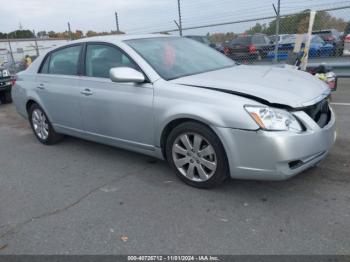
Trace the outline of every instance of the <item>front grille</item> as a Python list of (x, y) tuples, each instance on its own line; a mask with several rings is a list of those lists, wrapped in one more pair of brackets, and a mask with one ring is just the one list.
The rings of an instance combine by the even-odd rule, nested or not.
[(307, 114), (322, 128), (328, 124), (331, 118), (331, 111), (327, 99), (323, 99), (325, 100), (322, 100), (316, 104), (305, 108), (303, 111)]

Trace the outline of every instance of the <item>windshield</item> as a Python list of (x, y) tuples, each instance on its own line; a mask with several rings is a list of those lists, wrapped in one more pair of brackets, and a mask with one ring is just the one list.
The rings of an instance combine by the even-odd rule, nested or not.
[(207, 37), (201, 36), (184, 36), (187, 38), (192, 39), (199, 42), (209, 45), (210, 45), (210, 42)]
[(291, 35), (287, 37), (281, 41), (281, 44), (294, 44), (296, 40), (296, 35)]
[(161, 37), (157, 38), (150, 38), (130, 40), (124, 41), (130, 46), (146, 60), (163, 79), (168, 80), (174, 79), (182, 77), (216, 70), (234, 66), (235, 62), (213, 49), (207, 46), (192, 40), (186, 38), (174, 37)]
[(311, 39), (311, 43), (320, 44), (325, 44), (324, 40), (319, 36), (318, 35), (314, 35)]

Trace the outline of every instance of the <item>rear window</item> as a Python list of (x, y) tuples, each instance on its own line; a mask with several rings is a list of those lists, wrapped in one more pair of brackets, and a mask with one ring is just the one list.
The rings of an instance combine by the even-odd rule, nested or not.
[(321, 31), (311, 33), (314, 35), (318, 35), (323, 38), (325, 37), (332, 36), (332, 32), (328, 30), (326, 31)]
[(41, 73), (55, 74), (62, 75), (77, 75), (81, 45), (77, 45), (75, 46), (71, 46), (60, 49), (51, 53), (49, 57), (47, 57), (42, 67)]
[(312, 43), (322, 44), (326, 43), (324, 41), (320, 36), (316, 35), (312, 37), (311, 40)]
[(265, 37), (260, 35), (258, 36), (253, 36), (252, 39), (252, 43), (255, 44), (259, 45), (264, 44), (266, 44)]
[(248, 36), (244, 36), (246, 37), (238, 37), (232, 40), (231, 43), (233, 45), (249, 45), (251, 43), (252, 37)]

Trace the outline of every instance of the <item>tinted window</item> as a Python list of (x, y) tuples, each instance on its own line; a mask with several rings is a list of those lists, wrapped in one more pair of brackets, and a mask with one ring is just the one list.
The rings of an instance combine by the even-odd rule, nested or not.
[(312, 37), (311, 41), (312, 43), (323, 44), (325, 43), (323, 39), (317, 35), (316, 35)]
[(331, 31), (329, 30), (322, 30), (324, 31), (319, 31), (311, 32), (316, 35), (317, 33), (319, 35), (326, 34), (330, 35), (331, 33)]
[(247, 36), (248, 37), (238, 37), (234, 39), (231, 41), (231, 45), (249, 45), (251, 42), (251, 37)]
[(264, 36), (253, 36), (252, 39), (253, 44), (261, 45), (266, 44)]
[(90, 44), (87, 46), (86, 59), (86, 75), (89, 76), (94, 77), (109, 78), (109, 72), (111, 68), (118, 67), (131, 67), (138, 70), (137, 66), (119, 49), (111, 46), (100, 44)]
[(150, 38), (131, 40), (125, 41), (149, 63), (161, 77), (167, 80), (173, 79), (185, 76), (192, 75), (234, 66), (235, 63), (224, 55), (207, 46), (192, 40), (186, 38), (172, 37), (160, 37), (158, 38)]
[(78, 70), (79, 58), (81, 47), (79, 44), (78, 46), (74, 46), (65, 48), (54, 52), (51, 54), (51, 58), (49, 64), (49, 70), (48, 70), (50, 74), (71, 75), (77, 75)]
[(40, 73), (47, 74), (49, 73), (49, 69), (50, 55), (48, 55), (45, 60), (44, 63), (41, 68)]
[(281, 41), (281, 44), (294, 44), (296, 40), (296, 35), (291, 35), (287, 37)]

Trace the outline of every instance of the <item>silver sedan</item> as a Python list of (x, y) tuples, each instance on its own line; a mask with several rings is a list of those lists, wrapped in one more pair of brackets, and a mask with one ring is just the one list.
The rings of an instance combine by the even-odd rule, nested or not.
[(74, 41), (54, 49), (40, 56), (26, 71), (19, 73), (12, 94), (18, 112), (29, 120), (35, 135), (42, 144), (50, 145), (59, 142), (64, 135), (74, 136), (138, 152), (168, 161), (180, 179), (190, 185), (201, 188), (217, 186), (227, 178), (280, 180), (289, 178), (315, 165), (325, 157), (335, 140), (335, 117), (328, 103), (329, 89), (323, 82), (304, 72), (286, 68), (239, 65), (215, 50), (189, 39), (172, 36), (145, 35), (141, 36), (105, 36)]

